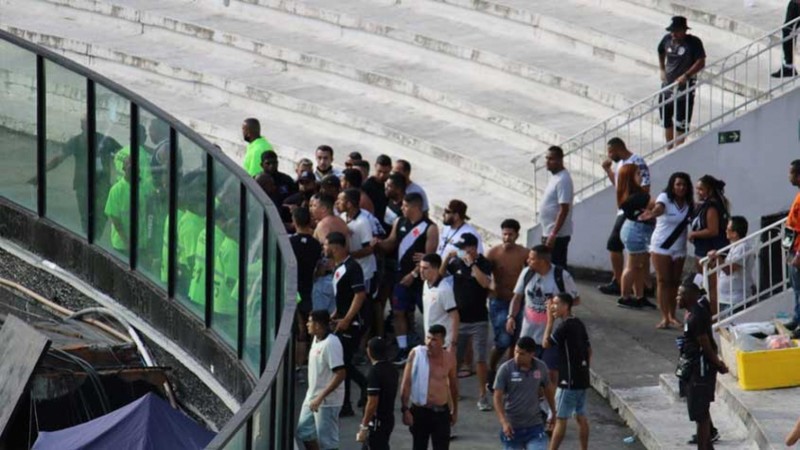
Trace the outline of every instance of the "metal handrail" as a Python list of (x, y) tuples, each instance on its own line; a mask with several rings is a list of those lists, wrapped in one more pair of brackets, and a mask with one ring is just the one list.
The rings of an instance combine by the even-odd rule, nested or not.
[[(297, 291), (296, 260), (281, 219), (273, 203), (251, 176), (219, 149), (186, 125), (145, 98), (101, 75), (65, 57), (1, 29), (0, 39), (38, 56), (37, 69), (42, 68), (42, 60), (47, 60), (81, 76), (126, 99), (136, 107), (131, 110), (136, 111), (142, 108), (171, 127), (171, 141), (175, 142), (179, 133), (205, 152), (206, 156), (223, 167), (236, 178), (241, 187), (241, 195), (249, 194), (263, 210), (265, 222), (265, 233), (267, 226), (274, 239), (278, 255), (272, 254), (272, 258), (280, 257), (275, 266), (277, 287), (276, 294), (281, 293), (275, 305), (281, 310), (271, 311), (272, 317), (280, 316), (279, 328), (275, 336), (271, 352), (260, 375), (250, 371), (246, 364), (241, 364), (255, 381), (254, 388), (232, 419), (228, 421), (210, 444), (208, 448), (224, 448), (246, 427), (248, 431), (252, 431), (252, 418), (270, 393), (281, 375), (288, 380), (288, 400), (293, 399), (293, 384), (288, 372), (280, 372), (291, 364), (291, 335), (296, 306), (295, 300)], [(262, 238), (265, 249), (269, 244), (266, 232)], [(281, 448), (292, 448), (291, 443), (281, 443)], [(131, 142), (132, 151), (137, 152), (138, 145)], [(137, 166), (137, 158), (133, 157), (132, 165)], [(268, 262), (265, 260), (263, 266), (266, 273)], [(292, 411), (292, 405), (289, 400), (288, 411)], [(245, 252), (243, 244), (239, 252)], [(266, 300), (261, 308), (267, 308)], [(261, 330), (262, 334), (273, 330)], [(267, 299), (267, 294), (263, 293), (263, 299)], [(133, 181), (135, 187), (139, 181)], [(41, 160), (39, 166), (44, 167)]]
[[(698, 74), (696, 82), (682, 89), (676, 82), (666, 86), (625, 109), (569, 138), (560, 145), (565, 151), (565, 163), (573, 176), (576, 200), (580, 200), (605, 187), (608, 181), (605, 171), (601, 169), (600, 164), (606, 156), (606, 143), (610, 138), (619, 137), (626, 141), (628, 148), (649, 161), (682, 143), (682, 139), (696, 138), (794, 87), (798, 77), (771, 78), (769, 74), (782, 66), (782, 60), (776, 64), (772, 54), (773, 50), (787, 40), (794, 39), (794, 35), (782, 37), (783, 27), (800, 24), (800, 17), (777, 28), (711, 64)], [(680, 106), (679, 99), (690, 94), (694, 95), (694, 114), (688, 133), (667, 143), (663, 136), (664, 131), (659, 114), (664, 107), (671, 107), (677, 112)], [(540, 195), (547, 180), (545, 164), (540, 156), (533, 158), (535, 195)], [(691, 111), (688, 104), (683, 111), (687, 117)]]
[[(787, 265), (787, 253), (780, 244), (786, 230), (786, 219), (784, 218), (745, 237), (717, 251), (719, 255), (729, 254), (730, 250), (735, 246), (746, 246), (743, 258), (719, 260), (706, 256), (699, 261), (702, 269), (704, 287), (708, 293), (716, 283), (718, 289), (720, 285), (719, 274), (732, 269), (735, 264), (743, 274), (741, 287), (742, 297), (733, 300), (732, 305), (729, 309), (719, 312), (715, 317), (717, 322), (747, 309), (784, 291), (789, 285), (789, 280), (786, 269)], [(728, 279), (729, 288), (734, 288), (733, 279)], [(773, 262), (779, 257), (780, 261), (776, 266)]]

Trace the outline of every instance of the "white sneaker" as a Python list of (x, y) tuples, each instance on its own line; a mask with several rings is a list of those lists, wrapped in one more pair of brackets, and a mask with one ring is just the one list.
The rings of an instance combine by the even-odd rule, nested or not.
[(477, 406), (480, 411), (491, 411), (492, 407), (489, 402), (485, 395), (481, 396), (477, 403)]

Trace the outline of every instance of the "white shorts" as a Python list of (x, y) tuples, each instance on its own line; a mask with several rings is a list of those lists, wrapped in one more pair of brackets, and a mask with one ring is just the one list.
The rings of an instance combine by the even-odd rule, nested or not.
[(685, 258), (687, 254), (686, 248), (680, 249), (669, 248), (671, 249), (664, 249), (659, 246), (650, 245), (650, 253), (661, 255), (670, 256), (673, 261), (677, 260), (681, 258)]

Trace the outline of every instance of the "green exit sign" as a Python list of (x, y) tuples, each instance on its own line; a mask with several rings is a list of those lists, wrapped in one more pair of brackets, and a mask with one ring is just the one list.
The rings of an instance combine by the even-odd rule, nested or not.
[(718, 133), (718, 144), (725, 144), (736, 143), (740, 142), (741, 136), (740, 130), (735, 130), (733, 131), (726, 131)]

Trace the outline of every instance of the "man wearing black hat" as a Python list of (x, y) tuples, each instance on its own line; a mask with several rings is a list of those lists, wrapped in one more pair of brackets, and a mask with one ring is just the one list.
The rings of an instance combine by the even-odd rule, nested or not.
[(479, 392), (478, 409), (482, 411), (490, 411), (491, 407), (486, 395), (488, 338), (488, 319), (487, 300), (491, 279), (491, 264), (478, 250), (479, 241), (476, 235), (471, 233), (464, 233), (459, 240), (454, 244), (457, 250), (451, 252), (447, 255), (443, 264), (447, 272), (453, 276), (453, 288), (460, 319), (457, 347), (457, 358), (459, 362), (463, 361), (467, 345), (471, 337), (477, 370)]
[(696, 36), (687, 34), (688, 27), (686, 17), (676, 16), (671, 19), (671, 24), (665, 29), (670, 32), (661, 40), (658, 46), (660, 73), (663, 88), (677, 82), (677, 87), (671, 87), (662, 91), (660, 98), (660, 113), (665, 132), (665, 136), (669, 149), (683, 143), (683, 135), (688, 131), (691, 120), (695, 94), (692, 88), (696, 82), (696, 75), (704, 68), (706, 55), (702, 41)]
[(727, 366), (717, 356), (717, 346), (712, 333), (712, 316), (709, 301), (696, 281), (697, 275), (692, 274), (686, 277), (680, 285), (677, 298), (679, 306), (688, 312), (684, 325), (684, 333), (679, 345), (681, 356), (679, 367), (676, 373), (679, 377), (682, 392), (686, 395), (689, 420), (696, 422), (697, 433), (690, 443), (696, 443), (698, 450), (713, 450), (713, 441), (719, 439), (718, 433), (713, 428), (710, 413), (710, 404), (714, 399), (717, 372), (724, 374), (728, 372)]

